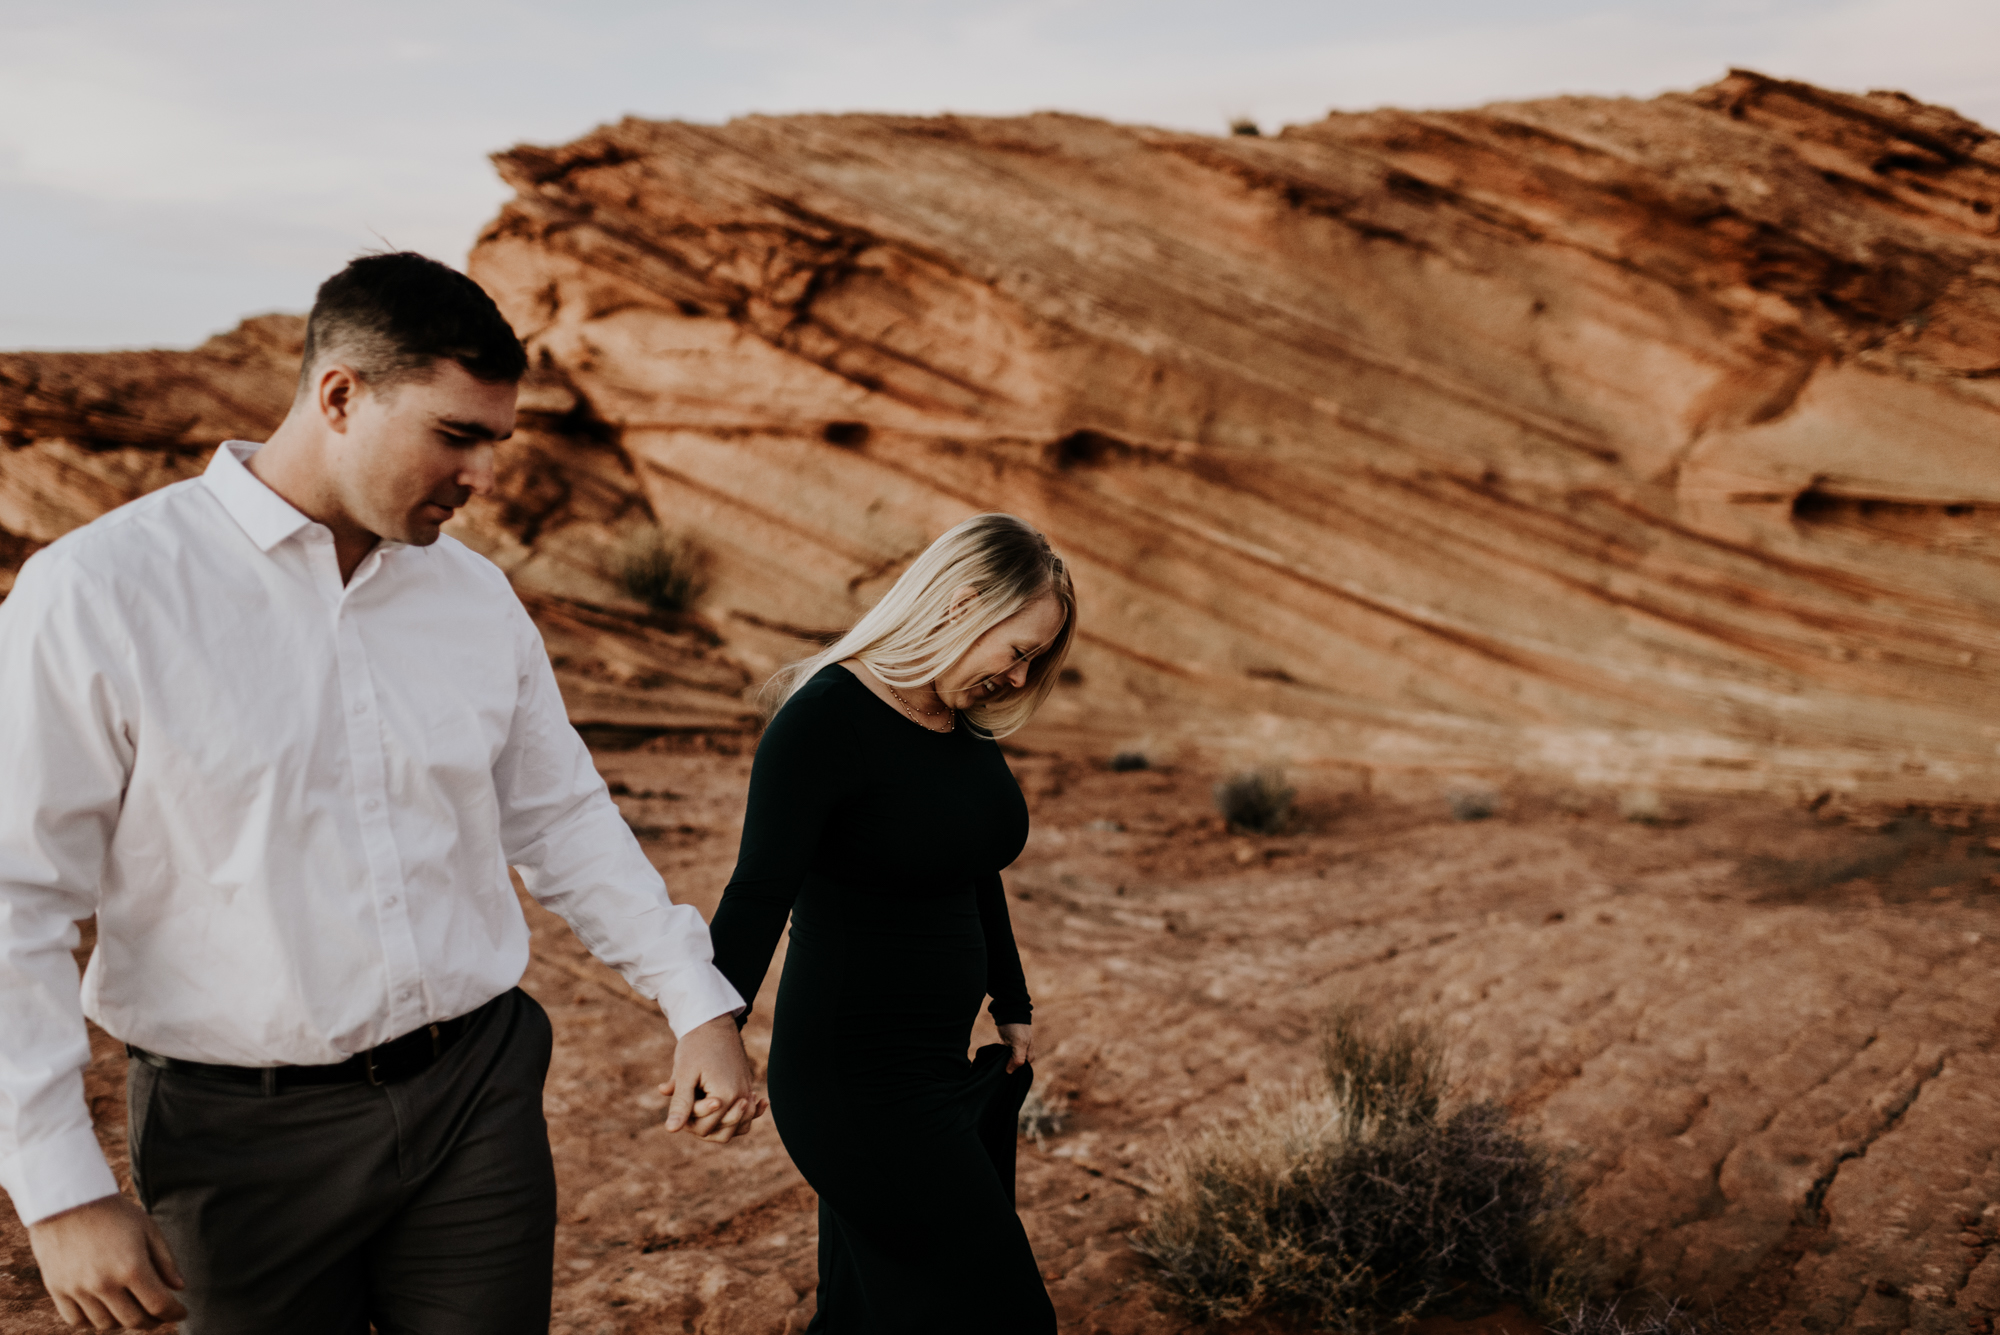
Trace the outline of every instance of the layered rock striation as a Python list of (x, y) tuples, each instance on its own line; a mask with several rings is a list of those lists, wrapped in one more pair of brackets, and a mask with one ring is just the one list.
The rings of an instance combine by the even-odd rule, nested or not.
[[(467, 507), (453, 529), (508, 569), (550, 648), (571, 716), (590, 741), (614, 746), (668, 734), (742, 733), (755, 726), (755, 710), (742, 699), (749, 676), (701, 616), (650, 609), (622, 587), (621, 564), (651, 529), (648, 511), (622, 453), (576, 411), (575, 397), (539, 372), (524, 385), (519, 430), (501, 457), (496, 493)], [(293, 398), (305, 330), (302, 317), (269, 314), (251, 319), (193, 350), (116, 353), (0, 353), (0, 597), (10, 590), (21, 564), (47, 542), (150, 490), (199, 475), (218, 441), (265, 438), (282, 420)]]
[(1974, 124), (1896, 94), (1841, 95), (1739, 72), (1700, 92), (1642, 101), (1569, 98), (1460, 112), (1339, 115), (1268, 138), (1181, 134), (1075, 118), (751, 117), (718, 127), (626, 120), (559, 148), (518, 148), (495, 159), (518, 194), (481, 237), (470, 264), (529, 340), (549, 377), (622, 449), (652, 510), (718, 553), (709, 611), (758, 672), (849, 621), (944, 527), (977, 509), (1009, 508), (1042, 525), (1078, 568), (1085, 618), (1075, 677), (1039, 726), (1043, 739), (1397, 772), (1525, 769), (1591, 781), (1941, 797), (1989, 793), (1999, 775), (2000, 633), (2000, 140)]
[[(1194, 136), (1050, 114), (1025, 118), (753, 117), (718, 127), (625, 120), (559, 149), (518, 148), (496, 159), (518, 194), (482, 235), (469, 264), (530, 341), (536, 361), (499, 491), (456, 529), (510, 571), (547, 630), (579, 719), (603, 738), (754, 727), (747, 686), (854, 618), (940, 530), (977, 509), (1010, 508), (1042, 525), (1078, 568), (1086, 621), (1070, 679), (1025, 744), (1321, 766), (1356, 784), (1453, 771), (1527, 771), (1572, 781), (1950, 800), (1989, 796), (2000, 773), (2000, 449), (2000, 140), (1975, 124), (1895, 94), (1843, 95), (1739, 72), (1711, 88), (1644, 101), (1569, 98), (1460, 112), (1339, 115), (1268, 138)], [(190, 353), (0, 355), (0, 592), (33, 548), (120, 501), (196, 470), (216, 439), (267, 432), (291, 397), (298, 321), (265, 316)], [(650, 613), (621, 587), (622, 562), (661, 530), (688, 535), (714, 558), (700, 615)]]

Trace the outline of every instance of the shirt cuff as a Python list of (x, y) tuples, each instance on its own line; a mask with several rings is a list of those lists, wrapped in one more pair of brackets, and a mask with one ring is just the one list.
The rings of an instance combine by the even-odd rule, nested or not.
[(30, 1225), (81, 1205), (119, 1193), (118, 1186), (91, 1127), (86, 1124), (37, 1141), (0, 1161), (0, 1186), (5, 1188), (23, 1225)]
[(738, 992), (712, 964), (705, 963), (678, 970), (663, 979), (658, 997), (659, 1003), (677, 1039), (710, 1020), (725, 1015), (736, 1015), (745, 1010), (745, 1002)]

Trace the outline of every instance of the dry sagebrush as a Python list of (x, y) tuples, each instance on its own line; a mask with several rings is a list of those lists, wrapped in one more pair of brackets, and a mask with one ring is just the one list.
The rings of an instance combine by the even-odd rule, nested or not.
[(1428, 1026), (1371, 1024), (1360, 1010), (1344, 1009), (1329, 1017), (1321, 1043), (1322, 1079), (1284, 1100), (1258, 1102), (1240, 1123), (1209, 1128), (1176, 1148), (1165, 1167), (1151, 1222), (1135, 1241), (1172, 1292), (1204, 1319), (1229, 1319), (1271, 1310), (1299, 1313), (1337, 1330), (1362, 1330), (1423, 1314), (1465, 1297), (1546, 1306), (1565, 1251), (1566, 1196), (1550, 1155), (1509, 1128), (1499, 1104), (1473, 1101), (1448, 1109), (1442, 1042)]
[(626, 542), (619, 574), (625, 591), (657, 612), (674, 613), (689, 610), (706, 590), (711, 562), (709, 554), (687, 535), (668, 535), (650, 527), (634, 532)]
[(1261, 834), (1280, 834), (1291, 824), (1296, 790), (1286, 783), (1282, 774), (1274, 769), (1238, 772), (1219, 783), (1214, 790), (1215, 804), (1232, 831)]

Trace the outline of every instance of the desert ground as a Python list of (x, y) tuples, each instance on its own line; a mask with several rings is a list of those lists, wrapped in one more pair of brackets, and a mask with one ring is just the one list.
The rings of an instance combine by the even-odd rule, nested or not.
[[(1097, 759), (1036, 754), (1011, 757), (1036, 814), (1033, 839), (1006, 881), (1038, 1013), (1037, 1095), (1066, 1114), (1059, 1131), (1021, 1145), (1020, 1206), (1066, 1333), (1160, 1335), (1202, 1328), (1167, 1301), (1126, 1239), (1146, 1219), (1153, 1172), (1172, 1138), (1289, 1087), (1309, 1071), (1316, 1018), (1332, 1003), (1352, 999), (1444, 1026), (1463, 1096), (1495, 1098), (1563, 1155), (1586, 1227), (1604, 1242), (1623, 1285), (1712, 1302), (1740, 1331), (1990, 1331), (2000, 1298), (2000, 1058), (1994, 1034), (2000, 1011), (2000, 812), (1740, 799), (1670, 799), (1627, 820), (1616, 792), (1497, 790), (1487, 819), (1458, 820), (1444, 787), (1366, 794), (1301, 776), (1297, 831), (1280, 837), (1232, 836), (1212, 809), (1213, 773), (1187, 767), (1116, 772)], [(535, 954), (524, 984), (553, 1014), (558, 1046), (545, 1100), (562, 1188), (554, 1329), (567, 1335), (744, 1334), (801, 1330), (813, 1312), (815, 1200), (769, 1127), (726, 1149), (666, 1134), (656, 1084), (669, 1068), (673, 1038), (657, 1011), (586, 954), (559, 919), (529, 902)], [(732, 866), (750, 757), (737, 739), (680, 739), (598, 755), (618, 802), (677, 895), (711, 913)], [(0, 1225), (0, 1326), (23, 1335), (57, 1331), (22, 1229), (9, 1213)], [(98, 1033), (89, 1089), (106, 1150), (123, 1165), (122, 1052)], [(753, 1055), (766, 1045), (776, 968), (747, 1031)], [(1524, 1329), (1520, 1317), (1464, 1315), (1438, 1329)]]

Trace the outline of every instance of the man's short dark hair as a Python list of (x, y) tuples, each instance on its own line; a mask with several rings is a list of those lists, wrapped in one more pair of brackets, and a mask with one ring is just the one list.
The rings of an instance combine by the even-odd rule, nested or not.
[(454, 361), (475, 378), (489, 382), (518, 382), (528, 364), (522, 344), (489, 295), (469, 277), (431, 258), (410, 251), (360, 256), (321, 285), (307, 323), (299, 390), (305, 393), (317, 364), (332, 356), (349, 366), (375, 390), (427, 375), (440, 360)]

